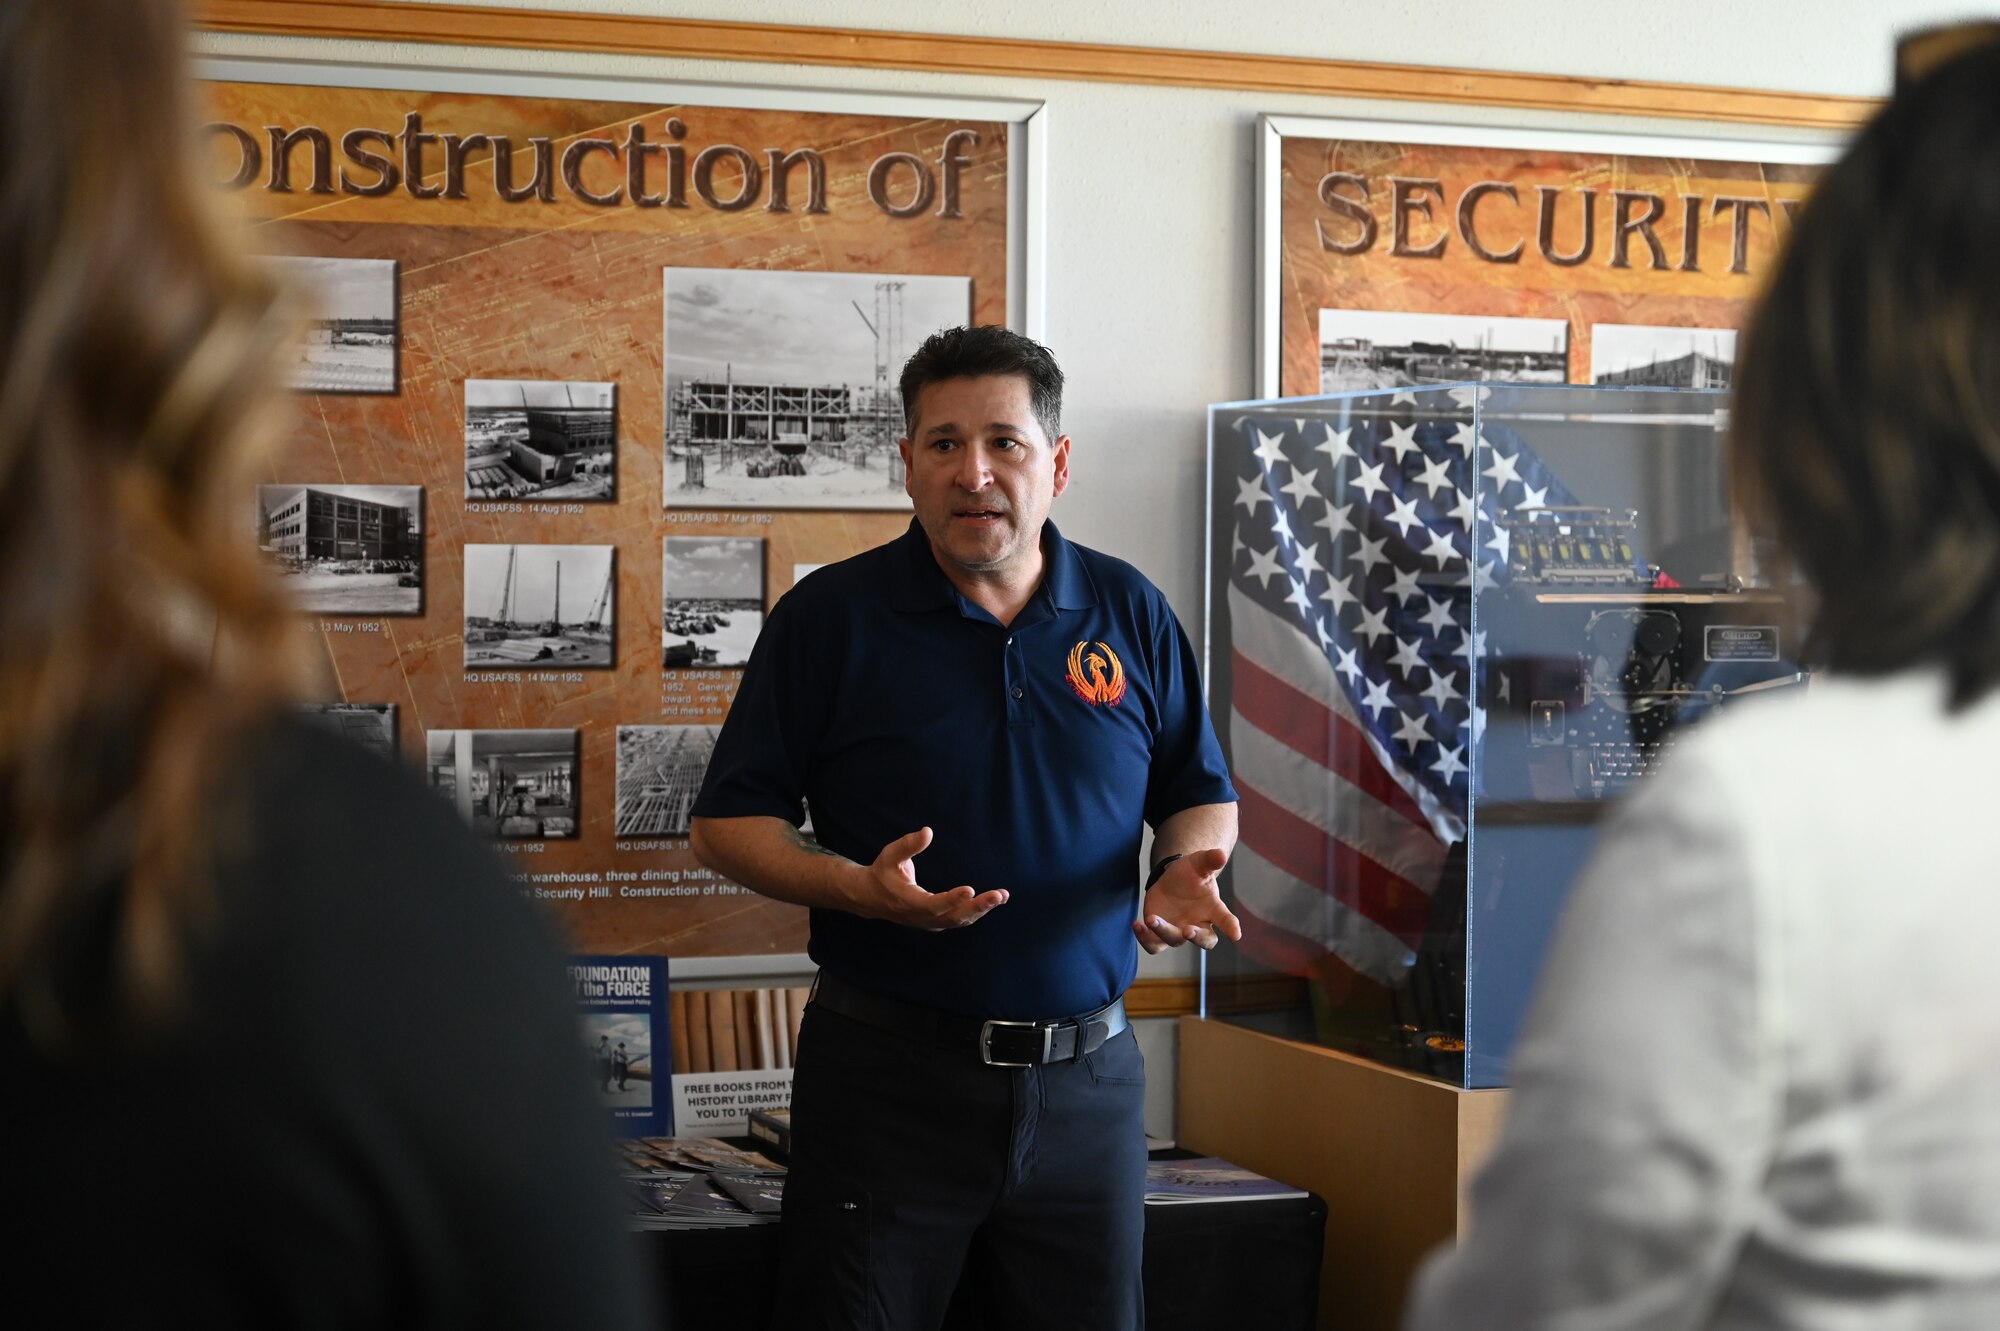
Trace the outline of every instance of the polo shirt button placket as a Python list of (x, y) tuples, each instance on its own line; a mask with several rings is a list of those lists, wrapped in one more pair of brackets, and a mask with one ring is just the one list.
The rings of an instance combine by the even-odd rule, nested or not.
[(1023, 703), (1026, 688), (1017, 681), (1023, 676), (1019, 664), (1019, 652), (1016, 641), (1017, 635), (1009, 631), (1005, 636), (1003, 646), (1003, 675), (1006, 682), (1008, 724), (1010, 728), (1027, 724)]

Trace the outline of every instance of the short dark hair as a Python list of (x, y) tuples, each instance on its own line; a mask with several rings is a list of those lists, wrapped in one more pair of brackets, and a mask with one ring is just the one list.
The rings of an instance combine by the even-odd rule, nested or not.
[(1750, 518), (1768, 525), (1787, 559), (1814, 591), (1806, 658), (1863, 677), (1929, 664), (1948, 669), (1953, 707), (1968, 705), (2000, 682), (2000, 245), (2000, 63), (2000, 42), (1970, 48), (1904, 85), (1814, 187), (1744, 342), (1731, 435), (1736, 490)]
[(976, 325), (944, 329), (932, 334), (906, 362), (899, 381), (907, 433), (914, 434), (918, 395), (923, 386), (951, 379), (1016, 374), (1028, 380), (1032, 410), (1051, 444), (1059, 437), (1063, 375), (1052, 353), (1044, 345), (1000, 325)]

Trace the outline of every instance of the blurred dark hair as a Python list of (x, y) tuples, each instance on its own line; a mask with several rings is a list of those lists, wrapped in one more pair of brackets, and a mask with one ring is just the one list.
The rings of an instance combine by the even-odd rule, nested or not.
[(51, 975), (60, 943), (79, 928), (104, 929), (113, 960), (105, 993), (90, 996), (109, 1015), (154, 1015), (171, 1009), (222, 825), (216, 797), (237, 740), (297, 679), (301, 635), (265, 589), (248, 520), (283, 338), (270, 289), (213, 215), (194, 144), (182, 14), (168, 0), (9, 0), (0, 16), (0, 368), (0, 997), (38, 1040), (60, 1041), (73, 1023)]
[(1032, 409), (1051, 445), (1059, 437), (1063, 375), (1051, 352), (1038, 342), (996, 324), (945, 329), (931, 335), (904, 365), (900, 380), (906, 434), (915, 435), (918, 392), (926, 385), (950, 379), (1015, 374), (1026, 379), (1030, 388)]
[(1972, 702), (2000, 680), (2000, 242), (2000, 42), (1977, 44), (1907, 83), (1820, 179), (1804, 209), (1746, 338), (1738, 378), (1732, 440), (1736, 485), (1751, 519), (1766, 523), (1815, 596), (1805, 654), (1849, 674), (1873, 675), (1931, 663), (1948, 668), (1954, 707)]
[(2000, 41), (2000, 21), (1974, 20), (1927, 27), (1900, 34), (1895, 49), (1894, 91), (1898, 94), (1939, 67), (1981, 44)]

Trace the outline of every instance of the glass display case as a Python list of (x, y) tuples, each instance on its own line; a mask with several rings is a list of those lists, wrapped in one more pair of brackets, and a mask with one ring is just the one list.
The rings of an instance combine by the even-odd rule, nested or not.
[(1759, 574), (1758, 545), (1732, 511), (1725, 451), (1727, 394), (1708, 390), (1464, 383), (1211, 407), (1207, 660), (1211, 709), (1240, 791), (1241, 839), (1224, 884), (1246, 938), (1204, 959), (1204, 1013), (1346, 1050), (1468, 1087), (1499, 1086), (1561, 906), (1611, 807), (1654, 769), (1686, 729), (1711, 713), (1801, 685), (1781, 592)]

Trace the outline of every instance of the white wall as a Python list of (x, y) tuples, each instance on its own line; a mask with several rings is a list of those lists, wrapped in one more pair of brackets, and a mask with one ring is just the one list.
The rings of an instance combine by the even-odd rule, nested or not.
[[(199, 46), (213, 53), (716, 82), (998, 96), (1046, 101), (1050, 109), (1048, 336), (1072, 383), (1067, 410), (1075, 483), (1054, 513), (1067, 535), (1131, 559), (1163, 588), (1193, 634), (1202, 621), (1204, 405), (1252, 394), (1253, 124), (1258, 111), (1720, 137), (1811, 138), (1810, 134), (1675, 121), (1609, 120), (1546, 113), (1053, 81), (1032, 76), (997, 78), (572, 54), (208, 35)], [(1444, 0), (1232, 0), (1228, 3), (1025, 0), (973, 7), (919, 0), (774, 0), (485, 0), (489, 5), (1160, 46), (1860, 95), (1885, 92), (1894, 33), (1956, 14), (1931, 0), (1695, 0), (1646, 6)], [(1149, 1115), (1153, 1132), (1171, 1131), (1172, 1030), (1155, 1022), (1144, 1035), (1156, 1080)], [(1142, 975), (1192, 974), (1189, 955), (1143, 961)]]
[[(1204, 404), (1252, 392), (1252, 121), (1259, 110), (1545, 127), (1598, 127), (1689, 136), (1812, 137), (1803, 132), (1469, 108), (1053, 81), (533, 52), (208, 36), (203, 49), (232, 53), (778, 85), (992, 95), (1043, 100), (1050, 106), (1048, 338), (1069, 372), (1077, 484), (1056, 511), (1067, 533), (1130, 558), (1162, 586), (1193, 631), (1201, 615), (1199, 551)], [(1937, 15), (1937, 0), (1773, 0), (1757, 5), (1711, 0), (1644, 6), (1397, 0), (1235, 0), (1227, 4), (1030, 0), (976, 7), (901, 0), (486, 0), (504, 6), (1186, 47), (1869, 95), (1885, 89), (1892, 34)]]

